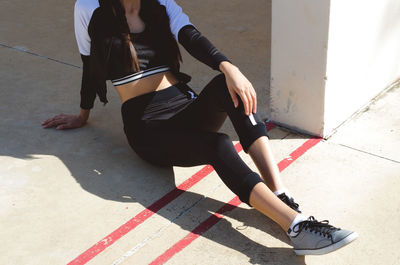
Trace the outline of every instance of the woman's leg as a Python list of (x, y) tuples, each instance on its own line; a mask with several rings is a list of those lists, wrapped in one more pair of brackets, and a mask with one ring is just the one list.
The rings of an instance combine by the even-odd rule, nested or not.
[[(291, 237), (296, 253), (305, 254), (320, 254), (332, 251), (350, 242), (356, 238), (358, 234), (339, 229), (312, 219), (305, 220), (304, 216), (296, 212), (276, 197), (265, 184), (257, 173), (252, 171), (238, 155), (228, 135), (196, 128), (201, 122), (202, 115), (198, 116), (199, 120), (196, 121), (196, 116), (187, 115), (188, 113), (202, 111), (213, 108), (213, 105), (206, 105), (204, 109), (193, 108), (194, 104), (204, 104), (210, 97), (206, 97), (202, 101), (196, 100), (183, 111), (179, 113), (171, 119), (162, 121), (148, 121), (138, 127), (140, 132), (133, 137), (129, 130), (130, 126), (125, 126), (125, 132), (132, 147), (142, 158), (152, 163), (164, 166), (193, 166), (203, 164), (211, 164), (226, 185), (244, 202), (252, 206), (278, 223)], [(267, 136), (264, 124), (260, 121), (254, 122), (255, 116), (252, 121), (247, 115), (243, 116), (240, 112), (234, 113), (236, 109), (228, 109), (228, 113), (239, 135), (245, 153), (251, 144), (257, 139), (263, 136)], [(325, 235), (329, 237), (324, 241)], [(249, 126), (249, 118), (252, 126)], [(220, 96), (215, 99), (221, 100)]]
[[(225, 77), (223, 74), (219, 74), (210, 81), (203, 89), (194, 101), (185, 109), (167, 121), (176, 128), (181, 127), (185, 127), (212, 132), (217, 132), (222, 126), (228, 115), (232, 122), (245, 152), (249, 152), (254, 157), (260, 172), (269, 173), (264, 175), (264, 179), (267, 183), (268, 187), (262, 182), (257, 183), (256, 188), (252, 188), (249, 192), (249, 200), (247, 203), (252, 206), (278, 223), (286, 232), (297, 213), (297, 212), (291, 209), (279, 199), (272, 191), (284, 188), (279, 179), (279, 170), (273, 172), (277, 167), (276, 163), (274, 164), (272, 153), (270, 149), (265, 152), (265, 144), (268, 134), (264, 123), (260, 120), (256, 114), (253, 114), (253, 119), (245, 114), (242, 101), (239, 98), (239, 106), (235, 109), (226, 85)], [(223, 156), (225, 163), (221, 163), (225, 169), (231, 167), (235, 171), (234, 165), (239, 164), (243, 165), (244, 163), (236, 153), (230, 139), (226, 139), (227, 142), (223, 145), (226, 149)], [(227, 186), (239, 185), (240, 181), (231, 179)], [(213, 165), (218, 173), (218, 165)], [(247, 165), (245, 165), (247, 172), (250, 172)]]
[(139, 156), (150, 163), (162, 166), (193, 166), (205, 164), (209, 164), (213, 166), (218, 175), (231, 191), (239, 196), (240, 200), (254, 207), (275, 221), (276, 221), (286, 232), (297, 213), (281, 201), (270, 191), (261, 178), (259, 174), (251, 170), (239, 155), (235, 149), (229, 136), (223, 133), (206, 131), (194, 128), (176, 127), (166, 121), (149, 121), (143, 123), (140, 130), (134, 137), (130, 137), (129, 130), (126, 131), (128, 140), (132, 147)]
[(257, 167), (267, 185), (273, 192), (279, 190), (283, 190), (285, 187), (281, 180), (280, 173), (279, 169), (275, 160), (273, 154), (269, 141), (268, 137), (262, 137), (259, 138), (252, 143), (249, 148), (249, 154), (252, 159)]
[[(324, 254), (335, 250), (351, 242), (358, 237), (357, 233), (346, 230), (339, 229), (325, 222), (319, 222), (312, 217), (307, 218), (303, 215), (298, 213), (298, 205), (289, 194), (286, 194), (287, 190), (282, 193), (282, 185), (279, 174), (279, 170), (273, 156), (268, 140), (269, 135), (266, 131), (265, 124), (254, 114), (247, 116), (244, 112), (243, 103), (239, 97), (239, 107), (235, 109), (227, 88), (224, 75), (220, 74), (211, 80), (192, 103), (180, 113), (173, 117), (171, 123), (175, 123), (175, 126), (182, 125), (216, 132), (222, 125), (228, 114), (234, 126), (244, 151), (250, 154), (269, 186), (262, 182), (254, 182), (253, 187), (247, 186), (249, 195), (247, 203), (279, 224), (289, 235), (296, 254), (302, 255), (309, 254)], [(217, 153), (228, 151), (227, 145)], [(234, 163), (229, 163), (223, 166), (229, 169)], [(235, 153), (234, 150), (228, 153)]]
[[(268, 140), (269, 136), (266, 130), (265, 123), (261, 121), (257, 114), (253, 114), (249, 116), (245, 114), (243, 104), (239, 96), (239, 106), (235, 108), (227, 87), (224, 74), (218, 74), (205, 86), (198, 96), (186, 109), (174, 116), (171, 120), (178, 126), (181, 124), (204, 130), (216, 132), (221, 128), (228, 115), (238, 135), (241, 144), (245, 152), (250, 155), (267, 185), (273, 192), (285, 190), (285, 187), (281, 180), (279, 170), (275, 161)], [(286, 201), (291, 205), (295, 206), (294, 202)]]
[(253, 189), (250, 195), (249, 201), (250, 205), (279, 224), (286, 233), (295, 218), (299, 213), (292, 209), (284, 203), (263, 183), (258, 183)]

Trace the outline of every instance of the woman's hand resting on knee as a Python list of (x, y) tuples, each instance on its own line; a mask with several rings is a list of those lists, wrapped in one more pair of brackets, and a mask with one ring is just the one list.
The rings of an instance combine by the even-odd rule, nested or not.
[(220, 65), (220, 70), (224, 73), (228, 89), (235, 107), (237, 107), (239, 102), (237, 96), (239, 95), (244, 105), (244, 108), (246, 115), (250, 115), (251, 112), (256, 113), (257, 107), (257, 96), (255, 90), (249, 80), (240, 72), (239, 68), (227, 61), (223, 61)]
[(89, 115), (89, 110), (86, 110), (82, 109), (80, 114), (78, 115), (59, 114), (41, 123), (43, 128), (47, 128), (56, 127), (56, 129), (68, 129), (77, 128), (81, 127), (85, 125)]

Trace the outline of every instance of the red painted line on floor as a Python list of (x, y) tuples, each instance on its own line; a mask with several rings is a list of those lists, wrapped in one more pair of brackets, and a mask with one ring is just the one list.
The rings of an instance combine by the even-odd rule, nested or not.
[(148, 265), (164, 264), (173, 256), (182, 250), (186, 247), (192, 242), (217, 223), (223, 218), (223, 213), (228, 212), (236, 208), (241, 202), (237, 196), (230, 201), (221, 208), (215, 213), (208, 218), (182, 239), (177, 243)]
[[(152, 216), (153, 214), (157, 212), (201, 180), (215, 170), (211, 165), (206, 165), (192, 176), (177, 187), (173, 190), (168, 193), (131, 219), (111, 233), (98, 242), (81, 254), (75, 259), (68, 263), (68, 265), (78, 265), (85, 264), (96, 256), (119, 239)], [(267, 121), (266, 125), (267, 131), (268, 131), (275, 127), (275, 125)], [(235, 149), (239, 152), (243, 149), (239, 142), (235, 145)]]
[[(234, 209), (242, 203), (236, 195), (233, 199), (204, 221), (182, 239), (175, 244), (152, 262), (151, 261), (150, 265), (156, 265), (165, 263), (176, 254), (181, 251), (213, 226), (219, 222), (223, 217), (223, 213), (228, 212)], [(323, 139), (321, 138), (311, 138), (298, 148), (290, 154), (289, 158), (285, 158), (279, 163), (280, 167), (279, 168), (281, 172), (283, 170), (292, 163), (298, 158), (315, 145)]]
[(88, 262), (105, 249), (114, 243), (129, 232), (142, 223), (169, 203), (178, 197), (188, 189), (194, 185), (202, 179), (208, 175), (215, 169), (210, 165), (206, 165), (200, 170), (173, 190), (171, 191), (134, 217), (124, 224), (91, 247), (68, 264), (84, 264)]
[(302, 155), (308, 150), (314, 146), (322, 140), (324, 138), (314, 137), (308, 140), (302, 145), (294, 151), (287, 157), (278, 163), (278, 167), (280, 171), (282, 171)]

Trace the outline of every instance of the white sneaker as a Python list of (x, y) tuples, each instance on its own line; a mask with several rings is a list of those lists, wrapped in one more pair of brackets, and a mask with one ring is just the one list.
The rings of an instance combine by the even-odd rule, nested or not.
[[(312, 215), (306, 220), (300, 222), (293, 227), (293, 232), (298, 234), (294, 236), (289, 236), (295, 252), (298, 255), (319, 255), (328, 253), (336, 250), (348, 244), (357, 238), (359, 236), (356, 232), (340, 229), (328, 224), (327, 220), (319, 222)], [(288, 231), (289, 234), (292, 231)]]

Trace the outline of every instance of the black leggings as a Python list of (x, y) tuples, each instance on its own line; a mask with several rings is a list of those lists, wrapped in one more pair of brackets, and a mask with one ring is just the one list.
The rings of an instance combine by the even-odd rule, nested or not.
[(235, 108), (226, 84), (225, 75), (221, 73), (214, 77), (204, 88), (199, 95), (186, 84), (181, 82), (160, 91), (155, 91), (129, 99), (122, 104), (121, 109), (125, 133), (131, 147), (141, 158), (151, 163), (162, 166), (179, 166), (186, 167), (207, 164), (212, 165), (221, 179), (241, 200), (249, 205), (250, 192), (256, 184), (263, 181), (258, 173), (251, 170), (240, 157), (235, 149), (229, 135), (218, 132), (228, 115), (231, 120), (243, 149), (247, 153), (250, 145), (258, 138), (262, 136), (268, 136), (265, 125), (255, 113), (247, 117), (244, 111), (243, 103), (238, 95), (239, 106)]

